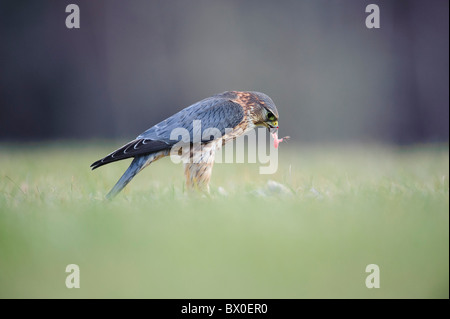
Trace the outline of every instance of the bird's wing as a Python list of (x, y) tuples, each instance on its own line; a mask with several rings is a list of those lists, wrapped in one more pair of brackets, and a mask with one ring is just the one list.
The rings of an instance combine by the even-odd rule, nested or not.
[(103, 165), (113, 162), (125, 159), (142, 155), (149, 154), (160, 151), (166, 149), (170, 147), (170, 145), (162, 141), (147, 139), (141, 138), (143, 139), (137, 139), (130, 142), (101, 159), (91, 164), (91, 168), (95, 169)]
[[(194, 136), (194, 131), (193, 120), (201, 120), (201, 138), (206, 129), (210, 128), (214, 128), (218, 129), (223, 137), (226, 128), (233, 128), (239, 124), (244, 117), (244, 113), (243, 109), (240, 105), (225, 98), (212, 97), (193, 104), (154, 126), (138, 136), (137, 138), (111, 153), (104, 158), (93, 163), (90, 168), (94, 169), (106, 164), (132, 157), (150, 154), (159, 151), (170, 148), (181, 140), (180, 136), (175, 137), (179, 139), (171, 139), (171, 134), (174, 129), (179, 128), (187, 130), (190, 135), (190, 140), (192, 143)], [(213, 139), (213, 136), (209, 136), (204, 139), (202, 137), (202, 142), (207, 142)]]
[[(176, 143), (181, 139), (170, 139), (173, 129), (180, 128), (185, 129), (189, 132), (191, 141), (193, 141), (194, 129), (193, 120), (201, 120), (201, 136), (203, 136), (204, 131), (209, 128), (217, 128), (223, 137), (226, 128), (234, 128), (241, 122), (244, 117), (244, 112), (242, 106), (226, 98), (211, 97), (196, 103), (184, 109), (165, 120), (157, 124), (137, 137), (137, 139), (144, 138), (148, 138), (156, 140), (160, 140), (172, 145)], [(202, 142), (210, 141), (212, 138), (202, 139)]]

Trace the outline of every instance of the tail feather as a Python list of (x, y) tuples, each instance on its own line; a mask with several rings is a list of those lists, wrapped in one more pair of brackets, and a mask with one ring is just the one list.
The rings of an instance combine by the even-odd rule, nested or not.
[(117, 195), (136, 175), (138, 173), (143, 169), (146, 161), (144, 161), (144, 157), (149, 157), (147, 156), (141, 156), (143, 157), (136, 158), (134, 159), (128, 168), (121, 177), (115, 185), (109, 192), (106, 196), (107, 199), (111, 199)]
[(170, 153), (166, 150), (143, 156), (136, 157), (132, 162), (128, 168), (124, 173), (119, 180), (106, 196), (107, 199), (111, 199), (117, 195), (140, 171), (153, 162), (169, 154)]

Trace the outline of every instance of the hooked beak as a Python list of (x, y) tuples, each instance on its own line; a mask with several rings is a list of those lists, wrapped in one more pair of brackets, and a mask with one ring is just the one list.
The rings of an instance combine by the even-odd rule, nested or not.
[(278, 121), (273, 121), (275, 122), (266, 122), (264, 123), (265, 125), (268, 129), (271, 134), (272, 134), (278, 131)]

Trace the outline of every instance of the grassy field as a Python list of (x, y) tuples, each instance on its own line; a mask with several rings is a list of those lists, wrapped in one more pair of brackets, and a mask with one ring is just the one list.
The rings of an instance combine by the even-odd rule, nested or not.
[[(66, 146), (55, 144), (22, 146), (0, 145), (0, 298), (108, 298), (121, 297), (154, 298), (449, 298), (449, 145), (400, 148), (376, 146), (309, 146), (281, 145), (279, 170), (275, 175), (258, 175), (258, 164), (218, 164), (214, 169), (209, 199), (184, 194), (182, 167), (164, 159), (147, 168), (112, 202), (104, 201), (103, 197), (114, 184), (128, 165), (128, 161), (112, 164), (91, 172), (88, 165), (115, 148), (119, 144), (73, 144)], [(66, 289), (67, 264), (77, 264), (80, 268), (81, 289)], [(380, 289), (368, 289), (365, 285), (367, 264), (377, 264), (380, 268)], [(271, 192), (267, 184), (270, 179), (289, 188), (288, 193)]]

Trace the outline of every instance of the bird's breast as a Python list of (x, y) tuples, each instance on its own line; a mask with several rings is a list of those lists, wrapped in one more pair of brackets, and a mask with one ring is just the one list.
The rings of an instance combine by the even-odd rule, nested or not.
[(229, 132), (228, 132), (222, 136), (222, 145), (223, 145), (245, 134), (254, 128), (256, 126), (247, 118), (249, 117), (245, 116), (242, 122), (235, 127)]

